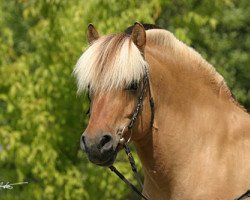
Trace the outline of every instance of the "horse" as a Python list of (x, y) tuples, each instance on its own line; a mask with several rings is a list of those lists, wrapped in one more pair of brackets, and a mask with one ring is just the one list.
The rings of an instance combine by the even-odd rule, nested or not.
[(131, 27), (129, 32), (101, 36), (92, 24), (88, 26), (87, 35), (89, 46), (79, 59), (73, 72), (77, 80), (78, 92), (88, 91), (90, 98), (90, 114), (88, 124), (80, 140), (80, 146), (87, 154), (89, 160), (99, 166), (107, 167), (113, 164), (123, 143), (133, 142), (142, 165), (144, 174), (144, 186), (143, 193), (151, 200), (178, 200), (182, 199), (195, 200), (225, 200), (237, 198), (246, 191), (250, 186), (250, 116), (247, 112), (234, 98), (224, 79), (200, 54), (177, 39), (172, 33), (163, 29), (153, 28), (146, 30), (143, 25), (138, 22)]

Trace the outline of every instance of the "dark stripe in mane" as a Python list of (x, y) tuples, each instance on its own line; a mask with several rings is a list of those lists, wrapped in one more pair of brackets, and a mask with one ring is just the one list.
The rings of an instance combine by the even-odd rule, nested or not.
[[(145, 30), (156, 29), (164, 29), (159, 26), (154, 24), (143, 24), (145, 23), (142, 24)], [(134, 26), (135, 25), (131, 26), (127, 28), (126, 28), (124, 32), (129, 35), (131, 34)]]

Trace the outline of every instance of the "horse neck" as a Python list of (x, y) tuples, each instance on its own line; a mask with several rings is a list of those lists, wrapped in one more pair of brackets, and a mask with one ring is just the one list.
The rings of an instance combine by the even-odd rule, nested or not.
[[(179, 60), (174, 60), (170, 55), (159, 56), (163, 53), (158, 49), (151, 47), (146, 49), (146, 59), (150, 67), (150, 79), (152, 91), (155, 103), (155, 117), (152, 131), (147, 134), (141, 142), (135, 142), (139, 156), (145, 169), (146, 177), (155, 176), (162, 177), (171, 176), (171, 171), (174, 173), (176, 166), (185, 168), (185, 164), (190, 158), (203, 145), (207, 145), (203, 142), (208, 138), (220, 141), (225, 136), (220, 134), (225, 127), (225, 122), (220, 119), (226, 119), (229, 113), (240, 109), (228, 98), (228, 94), (221, 88), (215, 88), (215, 85), (211, 83), (206, 74), (191, 69), (190, 66), (200, 68), (199, 66), (203, 61), (199, 62), (195, 60), (184, 58), (180, 56)], [(161, 183), (164, 184), (170, 179), (164, 178)], [(160, 179), (157, 179), (159, 184)]]

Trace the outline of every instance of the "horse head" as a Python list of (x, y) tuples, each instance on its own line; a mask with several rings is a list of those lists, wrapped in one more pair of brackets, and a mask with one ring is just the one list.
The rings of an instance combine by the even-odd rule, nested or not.
[[(98, 165), (103, 166), (109, 166), (114, 162), (117, 154), (123, 143), (129, 141), (132, 137), (132, 140), (138, 140), (143, 137), (149, 127), (150, 121), (150, 115), (149, 104), (142, 102), (149, 98), (148, 91), (148, 83), (147, 64), (143, 57), (146, 40), (146, 34), (142, 24), (136, 23), (132, 31), (131, 35), (125, 34), (119, 34), (108, 36), (100, 37), (94, 26), (91, 23), (88, 27), (87, 34), (90, 46), (81, 57), (78, 62), (74, 72), (78, 80), (78, 86), (80, 90), (88, 88), (89, 96), (91, 101), (90, 106), (90, 118), (86, 129), (82, 135), (80, 141), (81, 148), (87, 153), (89, 160)], [(142, 105), (144, 105), (144, 114), (141, 120), (136, 119), (140, 113)], [(137, 131), (143, 127), (144, 132)]]

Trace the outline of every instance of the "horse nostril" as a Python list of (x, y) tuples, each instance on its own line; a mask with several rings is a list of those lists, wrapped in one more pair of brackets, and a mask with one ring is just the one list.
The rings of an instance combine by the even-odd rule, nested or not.
[(100, 142), (98, 146), (98, 149), (103, 150), (109, 150), (112, 146), (112, 139), (111, 135), (104, 135), (100, 140)]
[(80, 146), (83, 151), (87, 151), (86, 150), (85, 144), (86, 146), (85, 141), (85, 137), (86, 136), (82, 135), (80, 141)]
[(109, 135), (105, 135), (101, 138), (100, 145), (101, 147), (106, 146), (104, 145), (111, 141), (111, 136)]
[(81, 137), (82, 142), (85, 143), (85, 136), (83, 134)]

